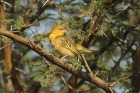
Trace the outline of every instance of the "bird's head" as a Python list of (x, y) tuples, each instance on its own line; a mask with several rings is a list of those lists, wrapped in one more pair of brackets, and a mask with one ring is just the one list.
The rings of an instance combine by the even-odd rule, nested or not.
[(64, 35), (66, 33), (64, 32), (68, 32), (67, 31), (64, 25), (58, 24), (60, 25), (56, 25), (55, 28), (54, 26), (51, 33), (54, 34)]

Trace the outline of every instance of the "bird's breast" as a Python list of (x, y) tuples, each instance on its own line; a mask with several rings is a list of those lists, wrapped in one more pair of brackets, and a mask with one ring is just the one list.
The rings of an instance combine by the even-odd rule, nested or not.
[(62, 42), (61, 37), (56, 37), (58, 38), (53, 39), (51, 42), (53, 46), (58, 52), (61, 56), (69, 55), (67, 56), (71, 57), (75, 57), (75, 54), (68, 49), (64, 47), (63, 46), (63, 40)]

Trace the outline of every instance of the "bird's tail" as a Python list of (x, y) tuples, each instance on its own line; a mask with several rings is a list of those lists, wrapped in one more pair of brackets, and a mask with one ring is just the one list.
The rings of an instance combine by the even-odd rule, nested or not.
[(100, 54), (99, 53), (98, 51), (89, 49), (82, 46), (78, 44), (76, 44), (76, 46), (78, 50), (81, 54), (88, 54), (92, 53), (96, 55)]

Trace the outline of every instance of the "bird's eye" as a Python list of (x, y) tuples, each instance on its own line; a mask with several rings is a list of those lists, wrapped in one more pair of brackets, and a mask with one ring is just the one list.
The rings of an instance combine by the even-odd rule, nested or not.
[(59, 30), (64, 30), (61, 28), (59, 28)]

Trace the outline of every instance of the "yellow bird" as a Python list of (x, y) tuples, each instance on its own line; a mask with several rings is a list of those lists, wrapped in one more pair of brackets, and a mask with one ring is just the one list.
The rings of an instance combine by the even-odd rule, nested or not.
[(53, 47), (58, 51), (61, 56), (65, 56), (76, 57), (76, 56), (81, 57), (81, 54), (92, 53), (96, 54), (97, 56), (98, 52), (97, 51), (88, 49), (80, 45), (75, 43), (71, 38), (65, 35), (65, 34), (67, 31), (65, 27), (66, 26), (64, 26), (61, 24), (54, 26), (49, 36), (49, 40)]

